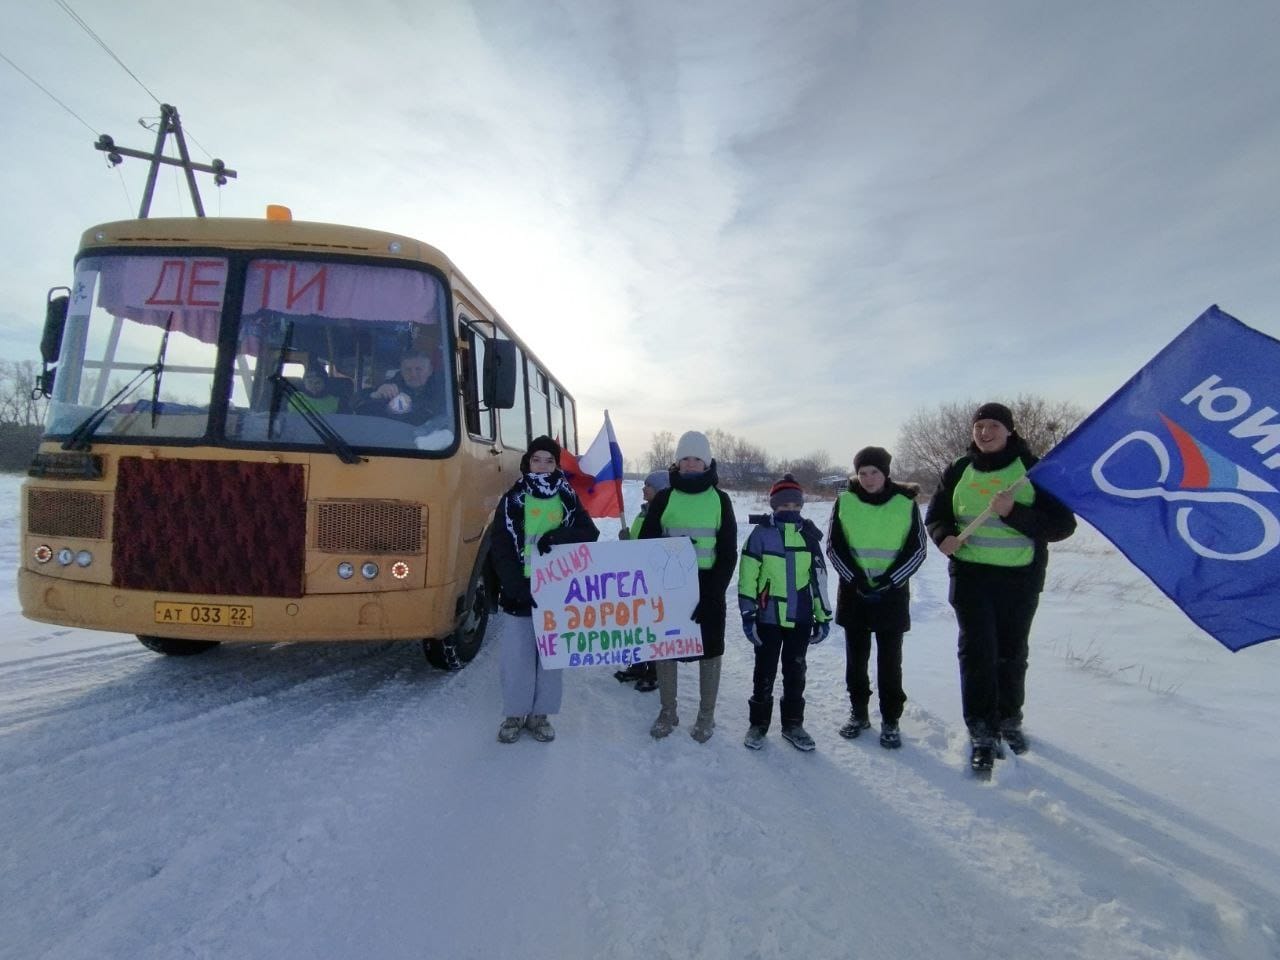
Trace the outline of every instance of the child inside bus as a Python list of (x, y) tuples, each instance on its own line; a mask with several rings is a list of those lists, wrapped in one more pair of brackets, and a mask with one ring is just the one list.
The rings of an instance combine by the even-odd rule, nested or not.
[(559, 467), (560, 445), (545, 435), (532, 440), (521, 461), (521, 476), (499, 501), (493, 521), (489, 558), (498, 583), (498, 608), (492, 622), (498, 639), (504, 714), (497, 736), (501, 743), (513, 743), (526, 728), (537, 741), (548, 742), (556, 736), (548, 717), (559, 712), (562, 699), (563, 670), (543, 670), (538, 654), (532, 615), (534, 603), (529, 582), (534, 551), (544, 555), (556, 544), (595, 541), (600, 534)]

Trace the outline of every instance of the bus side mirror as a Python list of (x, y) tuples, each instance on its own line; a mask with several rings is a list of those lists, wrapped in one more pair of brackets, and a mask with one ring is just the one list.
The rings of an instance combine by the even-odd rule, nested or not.
[(488, 341), (484, 357), (483, 370), (483, 401), (485, 406), (491, 409), (512, 409), (515, 403), (517, 348), (515, 342), (497, 339)]
[(50, 289), (47, 295), (46, 316), (41, 340), (42, 372), (37, 376), (33, 395), (47, 398), (51, 396), (56, 371), (50, 369), (50, 365), (56, 364), (60, 353), (69, 306), (70, 289), (66, 287), (55, 287)]
[(41, 343), (41, 354), (45, 365), (57, 363), (69, 307), (70, 289), (65, 287), (54, 287), (49, 292), (47, 298), (46, 315)]

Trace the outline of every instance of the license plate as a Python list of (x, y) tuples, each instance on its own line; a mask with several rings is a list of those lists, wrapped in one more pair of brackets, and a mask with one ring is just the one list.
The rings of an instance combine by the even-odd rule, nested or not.
[(234, 605), (155, 602), (154, 617), (157, 624), (212, 626), (219, 627), (251, 628), (253, 624), (253, 607), (249, 605)]

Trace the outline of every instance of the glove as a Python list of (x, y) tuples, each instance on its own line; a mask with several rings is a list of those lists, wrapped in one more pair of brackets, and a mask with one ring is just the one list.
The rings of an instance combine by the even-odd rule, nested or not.
[(537, 605), (532, 596), (529, 584), (526, 580), (511, 596), (505, 598), (505, 604), (509, 611), (515, 615), (522, 615), (529, 614)]
[(556, 528), (545, 533), (540, 536), (537, 541), (537, 550), (540, 555), (545, 555), (550, 552), (553, 546), (560, 544), (563, 540), (563, 535), (562, 528)]
[(692, 623), (701, 623), (702, 604), (700, 600), (695, 606), (689, 617)]
[(742, 619), (743, 633), (747, 640), (751, 642), (753, 646), (758, 648), (762, 646), (762, 642), (757, 631), (757, 617), (755, 613), (742, 613)]
[(877, 603), (884, 597), (884, 589), (869, 586), (865, 588), (858, 588), (856, 592), (858, 597), (866, 602)]
[(810, 645), (815, 645), (821, 643), (829, 636), (830, 630), (830, 623), (825, 622), (814, 622), (810, 640)]

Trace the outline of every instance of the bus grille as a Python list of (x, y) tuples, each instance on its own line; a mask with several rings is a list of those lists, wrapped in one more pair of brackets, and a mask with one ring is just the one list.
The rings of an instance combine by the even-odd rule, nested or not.
[(317, 550), (339, 553), (383, 554), (416, 554), (422, 551), (423, 533), (421, 509), (417, 504), (377, 501), (353, 503), (326, 502), (318, 504), (315, 545)]
[(93, 493), (40, 489), (28, 489), (27, 494), (28, 533), (41, 536), (103, 539), (105, 535), (104, 525), (106, 497)]
[(113, 585), (123, 589), (238, 596), (302, 597), (306, 517), (305, 476), (302, 464), (251, 463), (231, 461), (158, 460), (125, 457), (120, 459), (113, 517)]

